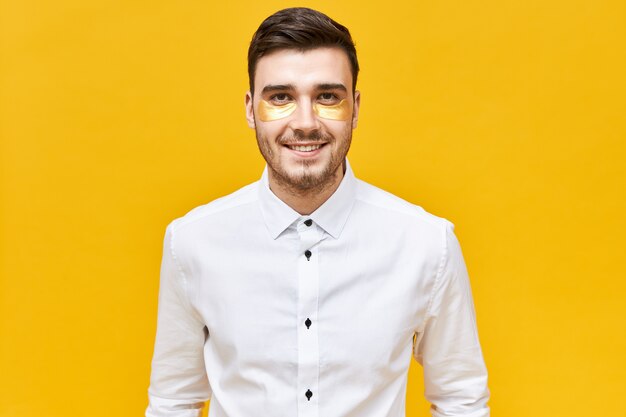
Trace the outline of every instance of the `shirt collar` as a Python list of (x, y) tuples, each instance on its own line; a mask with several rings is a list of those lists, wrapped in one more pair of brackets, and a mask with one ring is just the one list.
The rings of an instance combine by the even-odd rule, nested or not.
[(353, 206), (356, 192), (356, 179), (349, 163), (346, 158), (346, 169), (340, 184), (331, 197), (309, 216), (302, 216), (277, 197), (269, 188), (267, 164), (265, 167), (259, 185), (260, 205), (264, 220), (272, 238), (276, 239), (279, 235), (299, 218), (304, 217), (310, 218), (319, 226), (336, 239), (339, 237)]

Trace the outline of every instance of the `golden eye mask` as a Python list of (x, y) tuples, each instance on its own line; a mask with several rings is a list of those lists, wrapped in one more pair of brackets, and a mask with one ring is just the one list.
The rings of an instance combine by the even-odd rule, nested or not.
[(296, 103), (292, 102), (282, 105), (277, 106), (270, 103), (264, 100), (260, 100), (258, 107), (257, 113), (260, 120), (265, 122), (272, 121), (280, 119), (287, 117), (293, 113), (296, 108)]
[[(274, 105), (264, 100), (260, 100), (257, 111), (259, 119), (265, 122), (272, 121), (288, 117), (295, 111), (297, 106), (295, 102), (291, 102), (283, 105)], [(344, 99), (337, 104), (333, 105), (325, 105), (317, 103), (313, 105), (314, 112), (320, 117), (326, 119), (343, 121), (348, 120), (352, 117), (352, 109), (349, 102)]]
[(352, 109), (350, 103), (344, 99), (338, 103), (334, 105), (323, 105), (316, 102), (313, 106), (313, 110), (319, 117), (332, 120), (346, 121), (351, 119), (352, 115)]

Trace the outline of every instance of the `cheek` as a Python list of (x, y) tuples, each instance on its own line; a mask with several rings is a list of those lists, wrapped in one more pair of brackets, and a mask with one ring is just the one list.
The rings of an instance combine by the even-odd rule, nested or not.
[(326, 120), (325, 126), (326, 124), (326, 131), (334, 137), (336, 142), (343, 142), (350, 139), (352, 128), (351, 122), (337, 121), (330, 122)]
[(265, 122), (257, 121), (256, 130), (258, 138), (262, 139), (262, 141), (266, 143), (266, 147), (271, 148), (277, 149), (283, 145), (278, 144), (280, 137), (284, 136), (287, 128), (285, 124), (279, 121), (269, 122), (270, 123)]
[(275, 136), (276, 128), (274, 123), (268, 123), (261, 121), (260, 122), (257, 118), (256, 123), (256, 129), (258, 134), (262, 135), (264, 139), (268, 140), (274, 137)]

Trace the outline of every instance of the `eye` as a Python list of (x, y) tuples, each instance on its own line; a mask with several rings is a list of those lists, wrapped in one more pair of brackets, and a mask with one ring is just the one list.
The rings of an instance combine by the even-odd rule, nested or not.
[(339, 101), (338, 97), (333, 93), (329, 92), (323, 92), (325, 93), (321, 93), (318, 97), (318, 100), (323, 104), (334, 104)]
[(291, 97), (288, 94), (284, 93), (278, 93), (273, 95), (272, 95), (269, 100), (272, 104), (277, 105), (283, 105), (288, 103), (291, 101)]

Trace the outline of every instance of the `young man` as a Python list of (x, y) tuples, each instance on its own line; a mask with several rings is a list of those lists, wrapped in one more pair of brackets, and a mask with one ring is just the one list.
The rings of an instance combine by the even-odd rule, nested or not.
[(434, 416), (484, 417), (489, 415), (487, 377), (478, 339), (470, 288), (462, 254), (449, 222), (355, 178), (346, 157), (359, 114), (360, 94), (355, 89), (359, 65), (349, 30), (319, 12), (303, 8), (284, 9), (265, 20), (255, 34), (248, 53), (250, 89), (245, 98), (248, 125), (256, 130), (257, 144), (268, 165), (259, 181), (193, 211), (169, 225), (166, 232), (160, 286), (158, 324), (149, 395), (148, 417), (200, 417), (203, 402), (210, 398), (210, 417), (399, 417), (405, 415), (406, 380), (411, 354), (423, 365), (427, 398)]

